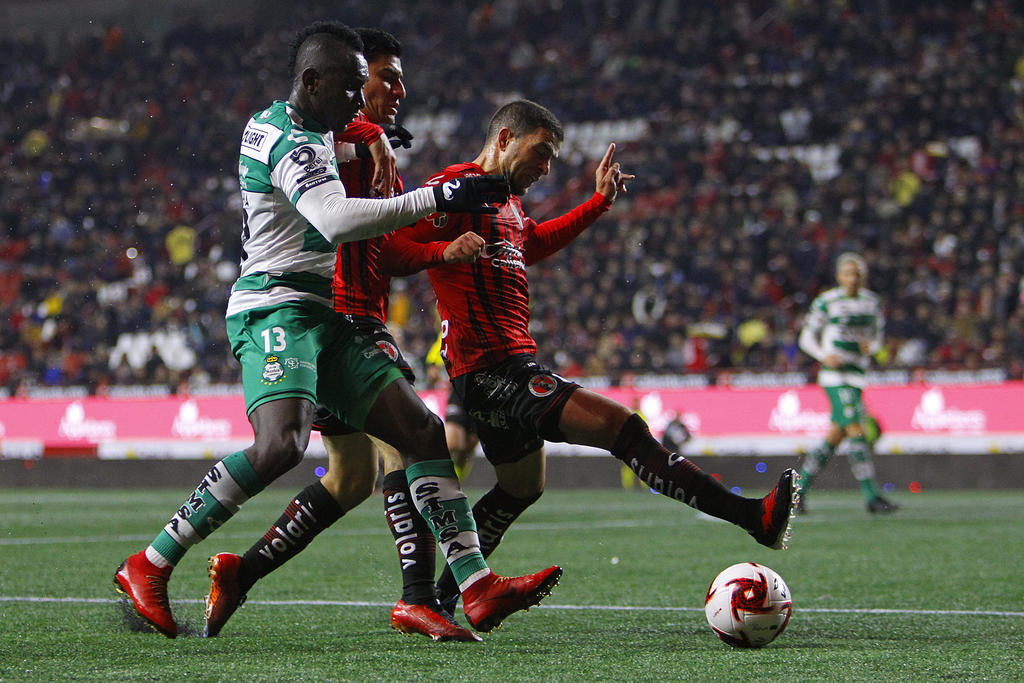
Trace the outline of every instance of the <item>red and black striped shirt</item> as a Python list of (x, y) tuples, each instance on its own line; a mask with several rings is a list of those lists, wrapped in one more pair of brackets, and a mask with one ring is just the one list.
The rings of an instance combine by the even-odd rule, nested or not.
[[(338, 246), (333, 282), (334, 311), (346, 314), (377, 319), (382, 323), (386, 323), (389, 300), (390, 281), (392, 277), (411, 274), (442, 262), (445, 243), (425, 244), (405, 244), (398, 248), (390, 244), (393, 233), (360, 241), (344, 243)], [(339, 175), (349, 197), (374, 198), (372, 182), (376, 164), (370, 159), (356, 159), (338, 165)], [(366, 142), (376, 139), (383, 131), (360, 113), (347, 129), (342, 139), (348, 142)], [(398, 177), (393, 191), (396, 195), (404, 192), (402, 180)]]
[[(562, 248), (594, 222), (612, 204), (603, 196), (596, 192), (591, 199), (558, 218), (539, 223), (525, 216), (519, 197), (512, 195), (496, 215), (456, 214), (435, 214), (395, 233), (395, 241), (400, 244), (410, 241), (423, 243), (436, 240), (447, 242), (470, 230), (479, 234), (487, 243), (480, 259), (470, 264), (445, 264), (431, 268), (428, 273), (437, 297), (437, 304), (442, 323), (442, 355), (450, 378), (491, 366), (512, 355), (536, 352), (536, 344), (529, 333), (529, 292), (526, 268)], [(428, 180), (425, 185), (435, 185), (457, 177), (482, 175), (484, 170), (471, 162), (451, 166)]]

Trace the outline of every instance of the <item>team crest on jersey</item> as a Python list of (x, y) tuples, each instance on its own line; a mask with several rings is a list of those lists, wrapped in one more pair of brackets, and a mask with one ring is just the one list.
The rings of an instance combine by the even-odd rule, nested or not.
[(556, 379), (550, 375), (543, 374), (531, 377), (528, 387), (530, 393), (539, 398), (543, 398), (548, 396), (556, 389), (557, 385)]
[(393, 344), (385, 340), (380, 340), (376, 342), (377, 347), (383, 351), (393, 363), (397, 361), (399, 355), (397, 347)]
[(286, 374), (278, 356), (273, 355), (265, 357), (265, 365), (262, 374), (262, 382), (267, 385), (273, 385), (278, 383), (286, 377)]

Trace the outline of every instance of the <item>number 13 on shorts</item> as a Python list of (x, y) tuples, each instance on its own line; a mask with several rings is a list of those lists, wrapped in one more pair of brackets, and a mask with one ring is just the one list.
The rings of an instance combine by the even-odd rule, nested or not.
[(261, 334), (263, 340), (265, 353), (284, 351), (287, 346), (284, 328), (277, 326), (264, 329)]

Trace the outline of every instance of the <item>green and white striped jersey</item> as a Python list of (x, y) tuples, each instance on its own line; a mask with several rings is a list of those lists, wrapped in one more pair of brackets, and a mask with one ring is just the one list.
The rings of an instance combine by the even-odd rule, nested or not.
[[(822, 293), (814, 299), (804, 321), (798, 342), (801, 349), (821, 362), (828, 354), (837, 354), (842, 361), (838, 369), (822, 367), (817, 379), (821, 386), (835, 386), (848, 385), (862, 388), (865, 383), (865, 371), (869, 365), (870, 357), (881, 348), (884, 325), (884, 319), (880, 299), (875, 293), (862, 288), (855, 296), (848, 296), (843, 288), (837, 287)], [(861, 352), (860, 341), (868, 341), (868, 354)]]
[(277, 304), (298, 299), (310, 299), (331, 307), (331, 286), (335, 257), (335, 247), (298, 211), (295, 204), (304, 192), (331, 179), (340, 181), (333, 149), (333, 134), (312, 120), (304, 120), (302, 114), (285, 102), (276, 101), (270, 107), (255, 115), (248, 121), (241, 138), (239, 173), (242, 198), (243, 220), (241, 273), (233, 288), (228, 304), (228, 315), (252, 308)]
[(337, 243), (365, 239), (385, 234), (436, 211), (433, 189), (423, 188), (388, 199), (348, 198), (339, 176), (332, 132), (303, 114), (287, 102), (277, 101), (249, 119), (241, 138), (239, 170), (243, 215), (241, 272), (232, 289), (227, 308), (228, 316), (253, 308), (275, 306), (289, 301), (308, 300), (332, 307), (331, 284), (334, 269)]

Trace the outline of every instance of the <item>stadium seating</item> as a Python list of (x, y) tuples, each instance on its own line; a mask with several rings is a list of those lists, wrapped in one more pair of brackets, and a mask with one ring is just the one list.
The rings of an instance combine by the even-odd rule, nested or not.
[[(1000, 2), (950, 9), (939, 3), (831, 3), (606, 2), (561, 1), (558, 14), (539, 2), (494, 3), (402, 3), (400, 12), (379, 12), (375, 3), (350, 3), (340, 17), (352, 25), (380, 25), (404, 41), (408, 94), (401, 116), (417, 138), (399, 160), (408, 187), (450, 163), (475, 157), (489, 113), (506, 100), (524, 96), (550, 106), (567, 124), (567, 145), (554, 171), (525, 198), (526, 210), (538, 219), (560, 214), (591, 194), (593, 164), (607, 142), (619, 142), (618, 160), (638, 176), (628, 195), (574, 244), (531, 270), (534, 330), (543, 358), (568, 375), (599, 375), (614, 384), (639, 373), (702, 373), (711, 378), (739, 370), (810, 373), (813, 363), (795, 348), (796, 333), (809, 300), (831, 281), (832, 262), (842, 250), (862, 251), (872, 268), (869, 283), (888, 304), (887, 346), (877, 360), (883, 369), (995, 369), (1020, 380), (1024, 365), (1024, 43), (1024, 13)], [(236, 140), (248, 114), (286, 94), (285, 54), (289, 33), (305, 19), (340, 16), (337, 5), (312, 3), (261, 25), (184, 23), (157, 33), (96, 25), (51, 42), (24, 35), (0, 39), (0, 198), (0, 384), (11, 396), (63, 386), (98, 394), (120, 385), (162, 385), (171, 391), (239, 381), (223, 327), (224, 302), (240, 256)], [(396, 286), (394, 330), (410, 358), (423, 358), (436, 334), (429, 283), (419, 275)], [(171, 339), (179, 354), (158, 346)]]

